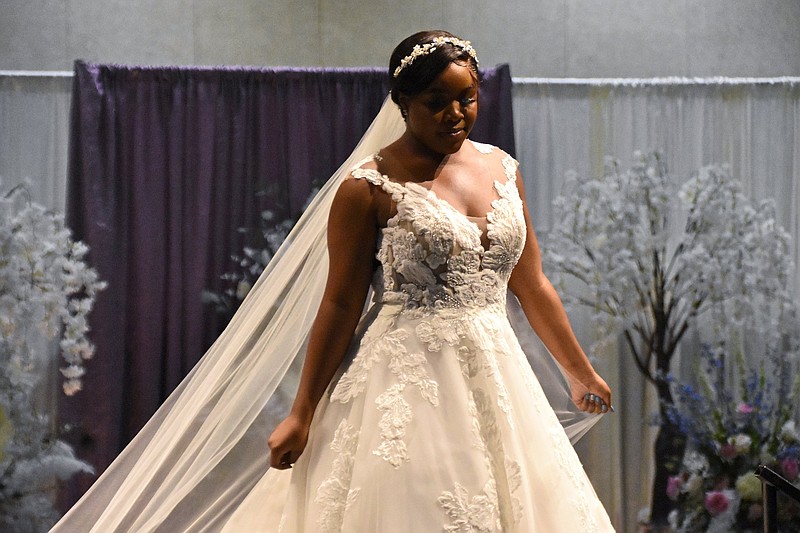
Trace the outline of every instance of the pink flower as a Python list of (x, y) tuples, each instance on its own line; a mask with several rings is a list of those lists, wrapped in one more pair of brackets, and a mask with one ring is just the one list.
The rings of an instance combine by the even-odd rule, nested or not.
[(751, 504), (748, 510), (748, 519), (750, 522), (754, 522), (762, 518), (763, 514), (763, 508), (761, 504)]
[(730, 504), (729, 498), (721, 491), (713, 491), (706, 493), (704, 504), (707, 511), (713, 516), (717, 516), (727, 510)]
[(791, 457), (787, 457), (780, 462), (780, 467), (782, 472), (785, 477), (791, 481), (794, 481), (798, 476), (800, 470), (800, 466), (797, 460)]
[(669, 476), (666, 492), (669, 499), (675, 501), (677, 500), (683, 484), (683, 479), (679, 476)]
[(727, 443), (720, 448), (719, 455), (722, 459), (729, 461), (733, 459), (738, 455), (736, 447), (733, 443)]
[(742, 402), (737, 407), (737, 413), (740, 414), (745, 415), (750, 414), (754, 412), (754, 408), (750, 405), (746, 403)]

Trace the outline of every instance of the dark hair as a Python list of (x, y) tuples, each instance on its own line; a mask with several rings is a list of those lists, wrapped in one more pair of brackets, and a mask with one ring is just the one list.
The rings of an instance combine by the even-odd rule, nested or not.
[(400, 93), (410, 96), (414, 96), (425, 90), (447, 67), (450, 63), (455, 62), (468, 66), (478, 78), (478, 68), (477, 63), (467, 51), (459, 47), (448, 44), (437, 46), (436, 50), (418, 58), (412, 63), (403, 68), (398, 76), (394, 78), (394, 72), (406, 56), (410, 55), (415, 46), (430, 43), (437, 37), (459, 38), (445, 30), (432, 30), (419, 32), (408, 37), (398, 44), (391, 55), (389, 65), (389, 75), (392, 100), (398, 104)]

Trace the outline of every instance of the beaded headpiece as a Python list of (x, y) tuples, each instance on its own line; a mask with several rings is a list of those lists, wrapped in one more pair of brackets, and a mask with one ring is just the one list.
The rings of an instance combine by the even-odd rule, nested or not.
[(393, 73), (393, 77), (397, 78), (404, 68), (410, 65), (419, 57), (433, 53), (438, 47), (444, 44), (448, 44), (461, 49), (472, 57), (477, 66), (478, 62), (476, 53), (470, 41), (467, 41), (454, 37), (437, 36), (430, 43), (426, 43), (422, 45), (415, 45), (410, 54), (404, 57)]

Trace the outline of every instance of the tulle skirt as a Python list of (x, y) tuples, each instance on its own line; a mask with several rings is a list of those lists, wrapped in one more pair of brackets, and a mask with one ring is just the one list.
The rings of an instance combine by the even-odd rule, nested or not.
[(431, 312), (409, 312), (396, 305), (378, 305), (360, 327), (350, 356), (317, 408), (306, 449), (291, 471), (269, 470), (228, 522), (225, 532), (454, 532), (599, 532), (614, 531), (608, 517), (527, 360), (503, 308), (447, 309)]

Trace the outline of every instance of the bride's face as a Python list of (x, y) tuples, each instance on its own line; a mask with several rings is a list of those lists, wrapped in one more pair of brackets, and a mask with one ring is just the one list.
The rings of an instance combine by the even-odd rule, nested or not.
[(457, 152), (468, 136), (477, 118), (478, 104), (478, 81), (473, 70), (469, 66), (457, 63), (452, 63), (423, 91), (413, 97), (401, 97), (401, 105), (405, 105), (407, 112), (406, 130), (428, 149), (439, 154), (445, 155)]

